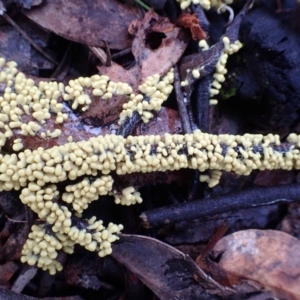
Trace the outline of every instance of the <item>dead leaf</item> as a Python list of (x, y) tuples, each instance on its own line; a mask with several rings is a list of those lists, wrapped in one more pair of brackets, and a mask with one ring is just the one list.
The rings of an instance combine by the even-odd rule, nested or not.
[[(117, 64), (113, 62), (110, 67), (100, 66), (98, 68), (101, 73), (109, 76), (111, 80), (118, 82), (126, 82), (132, 87), (134, 92), (138, 93), (138, 86), (145, 81), (148, 76), (156, 74), (162, 76), (179, 60), (187, 45), (187, 39), (182, 30), (170, 22), (168, 18), (161, 17), (153, 11), (148, 11), (142, 21), (134, 20), (129, 27), (131, 33), (136, 35), (133, 41), (132, 52), (136, 61), (135, 66), (128, 70), (126, 70)], [(93, 100), (89, 110), (81, 114), (82, 118), (99, 119), (103, 119), (105, 124), (117, 119), (122, 109), (123, 103), (128, 100), (126, 97), (118, 97), (114, 96), (110, 101)], [(156, 44), (155, 49), (151, 49), (150, 45)]]
[[(17, 138), (21, 139), (25, 149), (29, 149), (33, 150), (39, 148), (37, 147), (42, 147), (46, 149), (59, 145), (62, 145), (68, 142), (68, 137), (71, 136), (75, 142), (77, 141), (86, 140), (93, 136), (104, 134), (108, 132), (108, 128), (99, 128), (93, 127), (92, 129), (90, 124), (83, 124), (80, 119), (73, 111), (68, 108), (66, 103), (63, 102), (64, 106), (64, 112), (68, 112), (68, 119), (64, 123), (60, 124), (56, 124), (55, 121), (56, 115), (51, 116), (42, 127), (45, 132), (48, 130), (52, 132), (56, 129), (61, 129), (62, 134), (56, 138), (48, 138), (50, 137), (43, 138), (39, 135), (29, 136), (22, 135), (20, 129), (13, 129), (13, 136), (9, 139), (7, 141), (4, 148), (8, 151), (12, 150), (13, 141)], [(22, 116), (22, 122), (27, 123), (30, 121), (35, 121), (32, 116), (28, 116), (24, 113)]]
[[(93, 253), (87, 252), (89, 253), (82, 253), (73, 255), (68, 261), (67, 265), (64, 269), (64, 273), (67, 281), (69, 285), (82, 287), (86, 289), (99, 290), (102, 285), (101, 279), (100, 281), (99, 278), (103, 272), (103, 267), (108, 259), (102, 260), (97, 257), (97, 253)], [(104, 282), (103, 284), (104, 288), (105, 286)]]
[(10, 288), (10, 284), (9, 282), (12, 277), (18, 269), (19, 268), (17, 264), (11, 261), (9, 261), (4, 264), (0, 265), (0, 285), (1, 287)]
[(213, 296), (208, 294), (208, 291), (225, 295), (232, 292), (224, 289), (208, 276), (194, 263), (189, 256), (166, 244), (152, 238), (133, 235), (120, 235), (120, 240), (114, 243), (112, 256), (134, 273), (162, 300), (177, 299), (183, 299), (187, 300), (194, 299), (218, 299)]
[(33, 300), (38, 299), (33, 297), (32, 297), (16, 293), (4, 288), (0, 288), (0, 298), (3, 299), (23, 300)]
[(288, 207), (288, 212), (287, 214), (281, 222), (278, 229), (292, 235), (297, 238), (300, 239), (300, 203), (295, 202), (297, 203), (291, 203)]
[[(22, 294), (16, 293), (7, 289), (1, 288), (0, 289), (0, 299), (20, 300), (37, 300), (41, 299), (41, 298), (39, 298), (28, 296)], [(83, 300), (83, 298), (79, 296), (70, 296), (68, 297), (48, 297), (42, 298), (44, 300)]]
[[(132, 87), (134, 92), (138, 93), (138, 86), (145, 81), (148, 76), (156, 74), (162, 76), (179, 60), (187, 45), (187, 39), (184, 35), (183, 31), (170, 22), (168, 18), (161, 17), (152, 10), (146, 13), (143, 20), (134, 20), (129, 27), (129, 31), (136, 36), (133, 41), (132, 52), (135, 58), (136, 62), (135, 66), (128, 70), (126, 70), (114, 62), (110, 67), (100, 66), (98, 68), (101, 73), (109, 76), (112, 80), (117, 81), (126, 82)], [(85, 118), (98, 118), (101, 116), (98, 112), (114, 114), (111, 111), (115, 111), (117, 115), (122, 111), (122, 104), (128, 100), (124, 97), (120, 97), (113, 105), (103, 103), (103, 101), (96, 101), (89, 110), (81, 115)], [(149, 46), (154, 44), (156, 45), (154, 50)]]
[(136, 6), (128, 6), (116, 0), (75, 1), (69, 0), (51, 0), (36, 8), (24, 12), (29, 18), (41, 26), (48, 29), (65, 38), (77, 42), (92, 46), (103, 46), (102, 40), (106, 41), (110, 48), (115, 49), (123, 49), (131, 45), (131, 38), (127, 31), (128, 26), (130, 22), (138, 17)]
[[(40, 69), (48, 70), (52, 69), (54, 65), (46, 59), (33, 48), (27, 39), (26, 39), (17, 32), (16, 29), (10, 26), (2, 26), (0, 33), (0, 55), (8, 60), (12, 60), (18, 62), (18, 66), (19, 70), (25, 73), (37, 76), (39, 73)], [(49, 35), (42, 30), (36, 25), (32, 22), (28, 21), (24, 16), (18, 16), (17, 24), (22, 28), (26, 28), (26, 30), (30, 35), (34, 35), (33, 40), (39, 42), (43, 47), (48, 45), (49, 39)]]
[(273, 171), (266, 170), (262, 170), (264, 171), (259, 171), (254, 180), (253, 184), (260, 186), (272, 186), (288, 184), (292, 184), (295, 180), (295, 172), (293, 172), (285, 170), (271, 170)]
[(168, 33), (173, 31), (175, 27), (175, 24), (170, 23), (170, 20), (168, 18), (162, 17), (163, 18), (159, 18), (157, 21), (152, 24), (151, 23), (151, 28), (153, 32)]
[(201, 27), (200, 22), (196, 15), (197, 14), (192, 14), (182, 13), (179, 17), (177, 21), (177, 24), (185, 28), (189, 28), (191, 32), (193, 40), (200, 40), (208, 38), (205, 32)]
[(137, 31), (132, 46), (132, 52), (135, 57), (138, 68), (139, 82), (143, 82), (148, 76), (156, 74), (165, 74), (180, 58), (187, 45), (188, 37), (182, 30), (176, 27), (171, 31), (167, 31), (165, 30), (168, 19), (165, 18), (158, 15), (152, 10), (147, 12), (143, 20), (137, 22)]
[(267, 290), (271, 290), (277, 298), (282, 299), (295, 300), (300, 299), (300, 241), (296, 238), (283, 232), (271, 230), (247, 230), (234, 233), (223, 238), (217, 243), (213, 250), (214, 254), (219, 253), (220, 255), (218, 265), (226, 271), (228, 275), (237, 277), (248, 280), (255, 281), (262, 285)]
[(23, 8), (28, 9), (32, 8), (32, 7), (40, 5), (43, 1), (44, 0), (16, 0), (12, 1), (15, 2), (15, 3)]
[(128, 70), (120, 70), (120, 66), (114, 64), (110, 67), (100, 66), (98, 68), (101, 73), (109, 76), (112, 80), (125, 82), (131, 85), (134, 91), (137, 92), (138, 85), (145, 81), (146, 77), (156, 74), (163, 76), (179, 60), (187, 46), (188, 37), (181, 28), (176, 27), (166, 18), (159, 16), (152, 10), (146, 13), (143, 20), (134, 20), (129, 27), (130, 32), (135, 35), (132, 46), (132, 52), (135, 58), (136, 63), (135, 66)]
[(26, 240), (28, 234), (26, 226), (22, 226), (22, 227), (17, 229), (12, 233), (3, 246), (0, 247), (0, 260), (9, 261), (17, 259), (19, 260), (21, 256), (21, 251)]
[(103, 126), (118, 120), (120, 114), (122, 110), (122, 105), (129, 101), (129, 97), (125, 96), (115, 95), (109, 100), (103, 100), (99, 97), (96, 97), (92, 95), (91, 96), (92, 101), (88, 110), (80, 114), (80, 117), (85, 124), (91, 125), (96, 127)]
[(166, 133), (174, 134), (178, 134), (182, 132), (181, 123), (178, 111), (176, 111), (172, 109), (164, 107), (162, 107), (162, 108), (157, 114), (156, 118), (152, 118), (148, 123), (142, 123), (140, 124), (135, 128), (134, 135), (163, 135)]

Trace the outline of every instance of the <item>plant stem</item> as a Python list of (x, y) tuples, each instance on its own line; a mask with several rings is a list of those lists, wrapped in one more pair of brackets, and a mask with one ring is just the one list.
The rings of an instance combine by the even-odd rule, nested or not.
[(150, 10), (150, 7), (148, 6), (140, 0), (135, 0), (136, 3), (140, 5), (147, 10)]

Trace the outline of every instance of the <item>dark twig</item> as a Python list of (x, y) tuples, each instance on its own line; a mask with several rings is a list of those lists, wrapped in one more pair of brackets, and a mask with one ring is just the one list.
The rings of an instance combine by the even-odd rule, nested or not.
[(93, 46), (89, 46), (90, 49), (99, 60), (101, 61), (102, 65), (106, 66), (110, 66), (111, 64), (111, 56), (110, 51), (106, 42), (107, 41), (102, 40), (103, 46), (104, 44), (105, 52), (102, 48)]
[[(204, 132), (208, 132), (209, 126), (209, 99), (210, 97), (209, 92), (210, 80), (209, 76), (205, 76), (205, 77), (200, 79), (200, 80), (195, 82), (195, 87), (194, 92), (192, 96), (196, 98), (194, 102), (196, 105), (196, 112), (194, 115), (195, 121), (199, 129)], [(207, 19), (203, 9), (200, 5), (191, 5), (192, 12), (196, 14), (197, 18), (199, 19), (200, 25), (207, 35), (209, 35), (209, 31), (210, 25), (209, 21)], [(198, 47), (198, 52), (202, 52), (202, 48)]]
[(177, 103), (181, 121), (182, 126), (184, 134), (185, 133), (192, 133), (192, 130), (187, 109), (186, 103), (186, 99), (183, 94), (181, 88), (181, 83), (180, 76), (177, 65), (175, 66), (174, 67), (174, 84), (176, 95)]
[(111, 61), (112, 61), (110, 49), (106, 41), (104, 40), (102, 40), (104, 44), (105, 48), (105, 50), (107, 57), (105, 64), (106, 68), (107, 67), (111, 66)]
[(116, 59), (125, 55), (131, 52), (131, 48), (127, 48), (123, 50), (118, 52), (111, 55), (111, 59), (115, 60)]
[(10, 218), (6, 215), (5, 214), (6, 219), (14, 223), (26, 223), (26, 221), (21, 220), (17, 220)]
[(196, 100), (196, 107), (195, 120), (198, 127), (201, 131), (205, 132), (209, 132), (209, 101), (210, 97), (209, 92), (210, 80), (210, 76), (206, 76), (203, 78), (201, 78), (199, 82), (195, 85), (195, 89), (194, 93)]
[(32, 38), (22, 29), (5, 13), (2, 14), (3, 18), (17, 30), (24, 38), (28, 40), (33, 47), (46, 58), (51, 62), (56, 65), (58, 65), (58, 62), (56, 61), (49, 55), (38, 45), (34, 42)]
[(241, 209), (249, 208), (257, 206), (271, 205), (277, 203), (288, 203), (298, 201), (300, 200), (300, 184), (294, 184), (290, 185), (285, 185), (273, 187), (266, 187), (264, 188), (260, 187), (238, 192), (223, 196), (221, 196), (211, 199), (202, 199), (187, 203), (155, 209), (142, 213), (140, 217), (143, 221), (145, 227), (159, 226), (172, 223), (179, 222), (185, 220), (190, 220), (207, 217), (227, 212), (237, 211)]
[[(210, 97), (209, 93), (210, 81), (210, 76), (208, 75), (195, 82), (194, 89), (192, 94), (190, 94), (190, 100), (191, 104), (195, 109), (193, 115), (193, 119), (197, 128), (204, 132), (209, 132), (209, 101)], [(194, 170), (193, 179), (190, 186), (188, 196), (187, 198), (189, 201), (195, 198), (195, 194), (199, 196), (199, 191), (204, 190), (204, 183), (199, 182), (199, 177), (200, 173), (198, 170)], [(192, 5), (191, 8), (193, 13), (195, 13), (199, 21), (201, 27), (205, 32), (208, 37), (209, 33), (210, 24), (207, 18), (203, 9), (200, 5)], [(203, 51), (198, 46), (198, 53)]]
[[(182, 128), (184, 133), (190, 133), (195, 129), (199, 129), (197, 128), (193, 128), (198, 126), (194, 124), (192, 111), (191, 110), (190, 95), (186, 96), (184, 96), (184, 95), (181, 88), (181, 83), (179, 71), (177, 66), (178, 65), (174, 66), (174, 86), (176, 94), (176, 98), (179, 112), (181, 121)], [(193, 176), (191, 187), (189, 194), (187, 198), (191, 200), (196, 192), (197, 192), (199, 184), (199, 171), (195, 169)]]

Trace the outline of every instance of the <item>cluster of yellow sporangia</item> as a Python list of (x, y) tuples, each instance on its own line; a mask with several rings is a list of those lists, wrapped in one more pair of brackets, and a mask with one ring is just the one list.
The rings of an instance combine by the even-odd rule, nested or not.
[[(55, 123), (60, 124), (67, 118), (67, 114), (63, 112), (63, 106), (59, 99), (64, 88), (63, 83), (51, 82), (40, 82), (37, 87), (33, 79), (28, 78), (22, 73), (17, 71), (17, 64), (12, 61), (6, 62), (4, 58), (0, 58), (0, 82), (5, 84), (4, 94), (0, 98), (0, 147), (4, 145), (7, 139), (13, 136), (12, 130), (17, 129), (21, 135), (33, 135), (37, 134), (43, 138), (50, 137), (54, 138), (61, 134), (59, 128), (51, 132), (41, 127), (51, 116), (51, 114), (56, 116)], [(14, 141), (13, 150), (18, 151), (23, 148), (22, 140), (18, 139)], [(28, 115), (31, 119), (28, 123)]]
[[(115, 235), (123, 229), (123, 225), (116, 225), (110, 222), (106, 228), (101, 220), (97, 221), (95, 216), (91, 218), (86, 222), (83, 220), (78, 229), (78, 224), (72, 222), (72, 213), (68, 207), (62, 204), (57, 203), (59, 195), (55, 184), (49, 184), (42, 187), (33, 182), (29, 182), (28, 187), (21, 190), (20, 198), (22, 203), (27, 205), (37, 214), (39, 218), (44, 219), (51, 227), (48, 228), (48, 235), (52, 240), (46, 241), (50, 238), (45, 235), (46, 230), (44, 226), (33, 226), (31, 234), (22, 251), (21, 261), (31, 264), (36, 264), (46, 270), (47, 269), (52, 274), (62, 269), (60, 263), (56, 260), (57, 256), (57, 250), (61, 250), (67, 253), (72, 253), (75, 244), (79, 244), (90, 251), (97, 251), (100, 257), (111, 254), (112, 250), (111, 243), (119, 238)], [(81, 212), (87, 203), (83, 202), (82, 205), (73, 205), (76, 217), (81, 217)], [(106, 193), (99, 193), (99, 189), (95, 190), (91, 189), (87, 192), (94, 195), (107, 194), (111, 188), (108, 186)], [(101, 185), (105, 187), (106, 178)], [(53, 248), (49, 248), (48, 242)], [(86, 182), (84, 178), (82, 182)]]
[(225, 4), (229, 5), (233, 3), (235, 1), (233, 0), (177, 0), (180, 4), (181, 9), (183, 10), (185, 9), (192, 4), (199, 4), (204, 8), (202, 9), (209, 10), (210, 8), (214, 8), (217, 9), (221, 6)]
[(139, 113), (143, 122), (147, 123), (153, 116), (153, 111), (158, 111), (162, 108), (162, 103), (168, 98), (173, 88), (172, 84), (174, 80), (174, 73), (172, 68), (162, 79), (156, 74), (152, 76), (148, 76), (145, 81), (138, 88), (141, 94), (134, 94), (132, 88), (127, 83), (111, 81), (107, 75), (94, 75), (90, 78), (86, 77), (80, 77), (77, 79), (69, 81), (69, 85), (65, 87), (66, 93), (62, 94), (65, 101), (72, 101), (72, 109), (77, 109), (80, 105), (83, 112), (88, 109), (91, 103), (89, 92), (90, 92), (95, 96), (99, 96), (102, 100), (110, 99), (115, 95), (123, 95), (129, 97), (129, 101), (123, 105), (123, 109), (120, 115), (118, 123), (121, 125), (125, 120), (127, 118), (131, 117), (134, 111)]
[(170, 69), (168, 73), (161, 79), (158, 74), (152, 76), (148, 76), (143, 84), (139, 85), (139, 90), (142, 94), (131, 94), (129, 102), (123, 104), (123, 110), (120, 115), (119, 124), (122, 124), (126, 118), (131, 117), (134, 111), (138, 112), (138, 113), (145, 124), (153, 117), (153, 111), (160, 111), (162, 104), (169, 96), (173, 89), (174, 74), (174, 70)]
[(36, 265), (44, 270), (49, 270), (49, 274), (54, 274), (58, 271), (61, 271), (63, 267), (60, 262), (56, 261), (58, 255), (57, 251), (62, 250), (67, 253), (72, 254), (74, 250), (74, 243), (64, 235), (58, 233), (54, 236), (50, 230), (46, 230), (46, 226), (42, 225), (33, 225), (30, 233), (26, 242), (23, 247), (22, 253), (21, 262), (26, 263), (30, 265)]
[(241, 49), (243, 45), (242, 44), (239, 40), (234, 41), (236, 42), (231, 43), (228, 37), (224, 36), (222, 40), (224, 44), (224, 49), (220, 56), (215, 68), (216, 72), (212, 75), (214, 79), (210, 86), (210, 91), (209, 89), (211, 99), (210, 100), (210, 105), (215, 105), (219, 102), (217, 101), (219, 100), (211, 98), (218, 94), (221, 88), (221, 83), (225, 81), (225, 75), (227, 72), (226, 65), (229, 54), (230, 55), (237, 52)]
[[(213, 80), (210, 86), (210, 98), (218, 94), (222, 86), (221, 83), (225, 81), (225, 75), (227, 72), (226, 65), (229, 54), (230, 55), (237, 52), (242, 47), (242, 43), (238, 40), (231, 42), (227, 36), (225, 36), (221, 39), (224, 45), (224, 48), (220, 56), (215, 68), (215, 72), (213, 75)], [(191, 71), (189, 70), (194, 78), (197, 79), (201, 77), (201, 71), (206, 67), (202, 66), (201, 68), (196, 68)], [(198, 45), (203, 48), (203, 52), (209, 49), (209, 47), (205, 40), (201, 40)], [(181, 86), (188, 86), (190, 83), (188, 78), (181, 82)], [(210, 105), (216, 105), (219, 101), (216, 99), (210, 99)]]
[[(207, 181), (211, 188), (219, 182), (223, 170), (248, 175), (252, 170), (300, 168), (299, 150), (300, 144), (300, 137), (292, 133), (288, 138), (288, 142), (282, 145), (278, 135), (256, 135), (246, 134), (242, 136), (222, 135), (217, 136), (196, 131), (192, 134), (178, 135), (124, 137), (116, 135), (100, 136), (76, 143), (69, 139), (67, 144), (46, 149), (41, 147), (35, 150), (28, 150), (11, 154), (0, 154), (0, 191), (21, 190), (20, 197), (22, 203), (27, 205), (42, 219), (46, 221), (45, 225), (34, 225), (22, 252), (21, 260), (49, 271), (52, 275), (63, 268), (57, 259), (58, 250), (72, 253), (75, 244), (80, 244), (90, 251), (97, 251), (101, 257), (112, 253), (111, 243), (118, 239), (117, 235), (124, 227), (110, 223), (106, 228), (101, 221), (93, 217), (86, 221), (80, 219), (80, 227), (73, 215), (79, 218), (88, 205), (102, 195), (113, 195), (116, 204), (129, 205), (142, 202), (140, 195), (133, 187), (124, 188), (121, 192), (114, 190), (111, 172), (121, 175), (137, 172), (147, 172), (173, 170), (184, 168), (191, 168), (210, 172), (199, 177), (200, 181)], [(6, 84), (4, 93), (0, 100), (0, 128), (4, 131), (0, 135), (0, 146), (4, 145), (6, 139), (13, 136), (12, 129), (18, 129), (24, 135), (38, 135), (42, 137), (57, 137), (61, 132), (49, 132), (42, 125), (54, 114), (58, 125), (67, 118), (67, 114), (63, 112), (62, 97), (66, 100), (73, 101), (73, 109), (80, 107), (86, 110), (90, 103), (88, 93), (108, 99), (113, 94), (130, 95), (130, 100), (125, 107), (121, 119), (131, 116), (133, 110), (137, 111), (146, 123), (151, 116), (150, 111), (158, 110), (162, 103), (171, 92), (174, 75), (172, 70), (160, 80), (158, 75), (151, 76), (139, 87), (140, 95), (133, 95), (130, 87), (125, 84), (113, 83), (105, 76), (96, 75), (90, 78), (79, 78), (70, 82), (66, 89), (61, 83), (51, 82), (40, 82), (38, 86), (16, 70), (16, 63), (0, 59), (0, 81)], [(76, 181), (76, 183), (67, 185), (60, 196), (56, 184), (67, 180)], [(239, 46), (229, 42), (224, 38), (225, 51), (229, 53)], [(223, 76), (226, 59), (222, 56), (216, 70)], [(19, 152), (22, 148), (22, 139), (14, 139), (13, 150)], [(33, 121), (28, 122), (26, 116), (32, 117)]]
[[(87, 141), (73, 142), (47, 149), (39, 148), (32, 151), (28, 149), (17, 154), (5, 155), (0, 155), (0, 191), (23, 188), (22, 193), (34, 193), (47, 184), (52, 184), (69, 179), (73, 180), (83, 176), (97, 176), (99, 171), (105, 177), (89, 182), (85, 177), (79, 185), (69, 186), (63, 200), (67, 202), (71, 199), (80, 198), (78, 187), (91, 191), (91, 195), (86, 194), (86, 203), (90, 203), (93, 194), (103, 195), (107, 191), (112, 191), (112, 179), (108, 174), (113, 170), (119, 175), (137, 172), (148, 172), (174, 170), (185, 168), (198, 169), (202, 172), (206, 170), (219, 170), (232, 171), (238, 174), (247, 175), (254, 169), (290, 169), (298, 166), (299, 148), (298, 142), (293, 134), (288, 137), (289, 148), (281, 147), (279, 136), (270, 134), (266, 136), (247, 134), (240, 136), (226, 135), (214, 135), (203, 133), (197, 130), (193, 134), (154, 136), (130, 136), (126, 138), (116, 135), (110, 135), (94, 137)], [(73, 209), (80, 211), (75, 204)]]
[(74, 80), (70, 80), (68, 85), (65, 88), (66, 93), (62, 94), (65, 101), (72, 101), (72, 109), (77, 109), (80, 105), (82, 111), (88, 110), (90, 103), (91, 105), (91, 100), (87, 92), (90, 90), (94, 96), (100, 96), (103, 100), (107, 99), (111, 99), (115, 95), (129, 95), (132, 93), (132, 89), (127, 83), (110, 81), (109, 77), (105, 75), (94, 75), (91, 77), (80, 77)]
[[(234, 172), (238, 174), (247, 175), (253, 170), (300, 168), (300, 136), (293, 134), (289, 135), (286, 143), (282, 144), (278, 135), (247, 134), (239, 136), (227, 135), (213, 135), (196, 131), (192, 134), (176, 135), (166, 134), (162, 136), (130, 136), (126, 138), (116, 135), (110, 135), (95, 137), (85, 141), (68, 143), (48, 149), (26, 150), (17, 154), (0, 155), (0, 190), (21, 189), (20, 200), (30, 207), (41, 219), (45, 219), (52, 228), (47, 230), (42, 226), (33, 226), (31, 235), (26, 243), (22, 253), (22, 261), (37, 265), (54, 273), (62, 267), (56, 260), (57, 250), (67, 248), (71, 253), (73, 245), (77, 243), (92, 251), (97, 251), (101, 257), (111, 253), (111, 243), (118, 238), (116, 234), (122, 229), (122, 225), (109, 224), (107, 228), (94, 217), (78, 228), (72, 221), (72, 213), (67, 204), (71, 204), (76, 216), (80, 217), (82, 212), (90, 202), (97, 199), (99, 195), (111, 194), (115, 196), (116, 203), (128, 205), (141, 202), (140, 196), (133, 187), (125, 188), (119, 195), (112, 191), (113, 178), (107, 174), (113, 171), (118, 175), (122, 175), (135, 172), (147, 172), (173, 170), (184, 168), (198, 169), (202, 172), (212, 170), (211, 176), (201, 175), (199, 180), (207, 181), (211, 187), (217, 184), (222, 170)], [(61, 198), (62, 202), (58, 205), (59, 193), (55, 184), (67, 180), (73, 180), (81, 178), (80, 182), (67, 186)]]
[[(146, 122), (154, 115), (150, 111), (157, 111), (161, 109), (162, 102), (167, 99), (172, 90), (173, 76), (173, 72), (169, 71), (165, 77), (161, 80), (159, 75), (149, 76), (144, 83), (139, 86), (139, 90), (144, 94), (134, 94), (131, 87), (126, 83), (111, 81), (108, 76), (102, 75), (94, 75), (90, 77), (79, 77), (78, 79), (70, 80), (66, 88), (63, 83), (40, 81), (37, 85), (34, 80), (25, 76), (22, 72), (18, 72), (17, 67), (17, 63), (12, 61), (6, 62), (4, 58), (0, 58), (0, 82), (5, 84), (4, 94), (0, 98), (0, 148), (4, 145), (7, 139), (13, 137), (13, 129), (18, 130), (20, 135), (37, 135), (42, 138), (55, 138), (62, 134), (59, 128), (50, 131), (48, 126), (42, 126), (53, 116), (55, 116), (55, 122), (58, 126), (68, 118), (68, 114), (64, 111), (63, 100), (72, 102), (72, 109), (80, 108), (83, 111), (89, 108), (91, 101), (90, 95), (104, 99), (109, 99), (116, 95), (122, 95), (127, 96), (131, 100), (126, 104), (124, 104), (124, 109), (120, 115), (119, 125), (136, 110), (140, 114), (143, 121)], [(20, 151), (23, 147), (22, 139), (16, 139), (13, 143), (13, 151)]]

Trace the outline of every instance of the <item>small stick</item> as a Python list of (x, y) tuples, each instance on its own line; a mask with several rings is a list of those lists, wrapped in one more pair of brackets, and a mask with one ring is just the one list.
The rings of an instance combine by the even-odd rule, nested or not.
[(22, 29), (4, 12), (3, 11), (2, 17), (17, 30), (24, 38), (28, 40), (33, 47), (46, 58), (51, 62), (56, 65), (58, 65), (58, 62), (56, 61), (49, 55), (38, 45), (34, 42), (32, 38)]
[(219, 240), (224, 237), (225, 234), (229, 228), (230, 227), (228, 221), (226, 220), (224, 221), (223, 221), (221, 225), (217, 230), (210, 241), (209, 242), (205, 247), (203, 251), (198, 255), (196, 262), (198, 265), (197, 261), (206, 259)]
[[(102, 48), (99, 47), (91, 46), (89, 48), (94, 54), (101, 62), (104, 66), (110, 66), (111, 64), (111, 60), (110, 53), (107, 48), (106, 48), (105, 52)], [(108, 45), (102, 40), (102, 43), (103, 41), (105, 47)]]
[(200, 80), (196, 85), (194, 93), (196, 98), (196, 107), (195, 120), (198, 127), (202, 132), (209, 132), (209, 110), (210, 112), (209, 102), (210, 94), (209, 96), (210, 77), (212, 76), (205, 76), (205, 77), (200, 79)]
[(111, 55), (111, 58), (114, 59), (118, 58), (127, 54), (131, 52), (131, 48), (125, 48), (125, 49)]
[(26, 221), (17, 220), (9, 218), (6, 214), (5, 217), (5, 218), (10, 221), (16, 223), (26, 223)]
[(179, 73), (177, 65), (175, 65), (174, 68), (174, 84), (178, 108), (180, 115), (181, 122), (184, 134), (185, 133), (192, 133), (192, 130), (190, 122), (187, 108), (185, 103), (185, 99), (181, 89), (181, 82)]
[(107, 59), (105, 65), (107, 67), (111, 66), (111, 61), (112, 61), (110, 49), (106, 41), (104, 40), (102, 40), (104, 44), (105, 48), (106, 56), (107, 54)]

